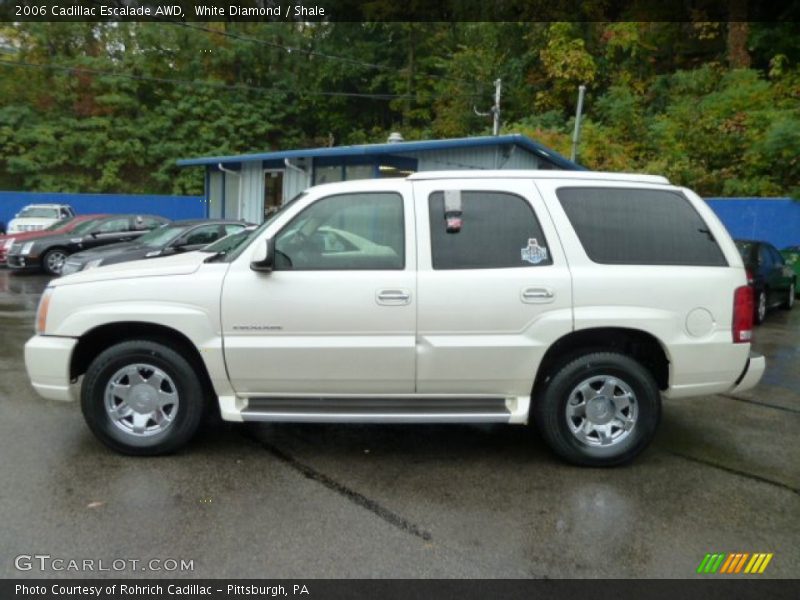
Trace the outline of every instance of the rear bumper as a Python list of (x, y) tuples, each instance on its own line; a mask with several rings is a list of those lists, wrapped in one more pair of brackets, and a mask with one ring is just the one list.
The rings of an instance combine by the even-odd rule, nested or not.
[(766, 365), (765, 357), (759, 353), (751, 352), (747, 363), (745, 369), (736, 384), (730, 393), (735, 393), (748, 390), (756, 386), (762, 378)]
[(77, 399), (77, 386), (72, 384), (70, 380), (70, 365), (72, 353), (78, 340), (74, 338), (35, 335), (25, 344), (25, 364), (27, 373), (32, 385), (38, 394), (44, 398), (54, 400), (69, 401)]

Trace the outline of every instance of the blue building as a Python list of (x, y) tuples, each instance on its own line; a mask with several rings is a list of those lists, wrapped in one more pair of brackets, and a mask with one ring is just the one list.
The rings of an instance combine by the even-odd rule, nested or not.
[(421, 141), (403, 141), (399, 134), (392, 134), (386, 143), (280, 151), (232, 156), (204, 157), (178, 160), (177, 164), (184, 167), (201, 166), (205, 168), (205, 196), (208, 215), (213, 218), (237, 218), (260, 223), (264, 216), (310, 186), (339, 181), (387, 177), (402, 177), (418, 171), (470, 169), (545, 169), (578, 170), (583, 168), (555, 152), (520, 134)]

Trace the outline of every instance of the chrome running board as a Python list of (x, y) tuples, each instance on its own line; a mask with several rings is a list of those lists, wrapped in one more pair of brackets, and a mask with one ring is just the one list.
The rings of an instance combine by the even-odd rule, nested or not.
[(244, 422), (337, 422), (402, 423), (508, 423), (511, 415), (506, 405), (506, 399), (497, 397), (452, 399), (448, 398), (423, 398), (417, 396), (405, 398), (343, 398), (339, 397), (323, 398), (250, 398), (240, 414)]

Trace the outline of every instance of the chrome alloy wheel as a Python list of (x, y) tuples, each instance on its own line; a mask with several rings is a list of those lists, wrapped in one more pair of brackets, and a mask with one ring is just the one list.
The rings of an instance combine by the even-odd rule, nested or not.
[(149, 364), (138, 363), (128, 365), (117, 371), (109, 380), (105, 388), (104, 401), (106, 413), (114, 425), (126, 433), (135, 436), (150, 436), (164, 432), (172, 425), (179, 408), (179, 399), (176, 386), (173, 381), (163, 370)]
[(627, 437), (635, 426), (638, 414), (636, 397), (629, 385), (618, 378), (607, 375), (600, 375), (584, 380), (573, 389), (567, 401), (565, 415), (570, 431), (582, 443), (592, 446), (608, 447), (619, 443)]
[(58, 250), (56, 251), (52, 251), (47, 254), (46, 261), (46, 267), (49, 272), (58, 274), (61, 273), (63, 267), (67, 257), (66, 253)]
[(759, 295), (757, 308), (758, 314), (758, 319), (760, 323), (765, 319), (767, 310), (767, 301), (766, 292), (762, 291)]

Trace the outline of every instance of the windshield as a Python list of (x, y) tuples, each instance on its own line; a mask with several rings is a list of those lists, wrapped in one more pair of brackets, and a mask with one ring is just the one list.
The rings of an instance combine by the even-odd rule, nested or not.
[(150, 247), (159, 248), (166, 245), (177, 237), (186, 230), (187, 226), (162, 226), (140, 237), (137, 241), (137, 243)]
[(44, 229), (44, 231), (53, 231), (62, 228), (75, 219), (75, 217), (68, 217), (70, 218), (63, 219), (55, 223)]
[(228, 236), (202, 249), (201, 251), (214, 253), (215, 255), (206, 260), (211, 261), (224, 257), (228, 261), (235, 259), (254, 239), (278, 217), (301, 198), (305, 196), (305, 191), (298, 194), (290, 200), (274, 213), (258, 227), (254, 229), (248, 229)]
[(29, 207), (23, 209), (18, 216), (20, 218), (59, 218), (59, 211), (57, 208), (39, 207)]

